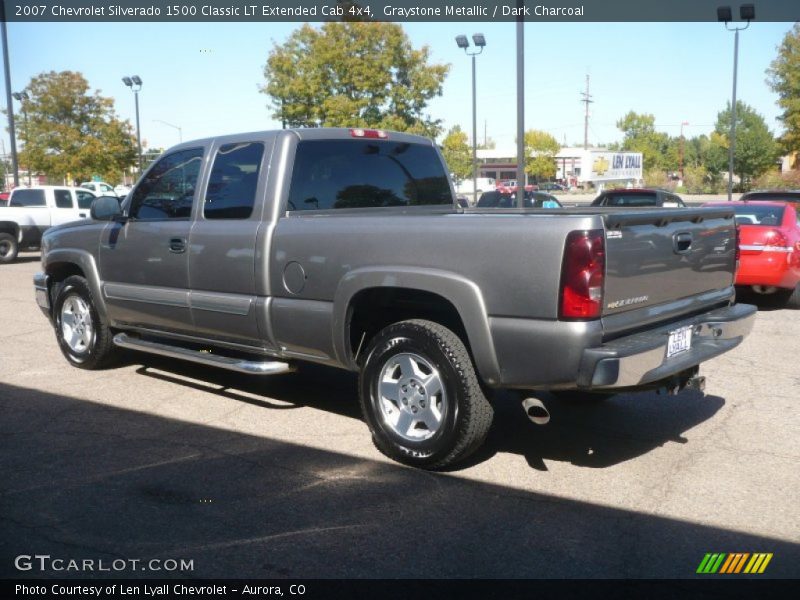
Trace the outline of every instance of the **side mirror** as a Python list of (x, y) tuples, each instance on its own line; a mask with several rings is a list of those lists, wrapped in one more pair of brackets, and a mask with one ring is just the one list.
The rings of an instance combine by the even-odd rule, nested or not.
[(101, 196), (92, 201), (90, 212), (92, 220), (105, 221), (109, 221), (122, 214), (119, 199), (113, 196)]

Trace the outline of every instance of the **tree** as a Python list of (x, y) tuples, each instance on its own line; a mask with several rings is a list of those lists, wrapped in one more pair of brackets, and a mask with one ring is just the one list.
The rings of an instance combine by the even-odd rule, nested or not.
[(641, 152), (643, 156), (643, 167), (649, 170), (653, 169), (664, 170), (677, 170), (677, 160), (674, 168), (668, 157), (668, 151), (670, 140), (668, 134), (655, 131), (655, 117), (651, 114), (639, 114), (634, 111), (630, 111), (615, 124), (623, 132), (624, 136), (620, 149), (624, 151)]
[(429, 47), (413, 48), (402, 27), (394, 23), (362, 22), (329, 22), (316, 29), (307, 24), (294, 31), (283, 45), (274, 45), (264, 68), (265, 84), (261, 89), (270, 99), (274, 111), (272, 116), (290, 127), (366, 127), (405, 131), (436, 137), (441, 131), (440, 121), (431, 118), (424, 113), (429, 101), (442, 93), (442, 85), (450, 65), (429, 64)]
[(24, 145), (18, 160), (32, 171), (43, 173), (55, 180), (63, 180), (69, 174), (72, 179), (85, 180), (96, 174), (109, 181), (120, 180), (123, 172), (135, 163), (136, 157), (135, 139), (130, 124), (119, 120), (115, 113), (112, 99), (101, 97), (98, 90), (90, 95), (88, 83), (81, 73), (71, 71), (50, 72), (33, 77), (25, 89), (30, 98), (22, 102), (22, 108), (27, 115), (27, 125), (22, 111), (15, 115), (16, 130)]
[(555, 157), (561, 147), (557, 140), (551, 135), (546, 132), (538, 130), (530, 130), (524, 133), (524, 142), (526, 158), (525, 163), (525, 170), (527, 174), (531, 175), (537, 179), (548, 179), (554, 177), (556, 173), (556, 168)]
[[(734, 155), (734, 172), (745, 186), (775, 165), (779, 155), (778, 144), (766, 124), (763, 117), (747, 104), (737, 100), (736, 127), (736, 141)], [(711, 136), (712, 151), (710, 157), (715, 169), (727, 171), (730, 142), (729, 138), (731, 122), (730, 102), (718, 115), (715, 130)]]
[(442, 142), (442, 152), (449, 169), (458, 181), (471, 177), (473, 170), (472, 153), (468, 142), (468, 138), (466, 133), (462, 131), (460, 127), (457, 125), (452, 127)]
[(783, 112), (779, 117), (784, 127), (784, 132), (780, 139), (784, 153), (800, 152), (800, 23), (795, 23), (794, 27), (787, 33), (778, 49), (778, 55), (772, 62), (770, 67), (767, 71), (768, 76), (767, 83), (779, 97), (777, 103)]

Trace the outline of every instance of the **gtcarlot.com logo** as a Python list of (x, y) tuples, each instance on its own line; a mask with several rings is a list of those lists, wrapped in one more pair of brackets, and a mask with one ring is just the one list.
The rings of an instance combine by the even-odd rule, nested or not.
[(696, 573), (701, 574), (763, 574), (773, 557), (773, 553), (706, 553), (703, 559), (697, 569)]
[(194, 560), (180, 559), (166, 559), (154, 558), (150, 559), (120, 558), (111, 560), (105, 559), (82, 559), (53, 557), (49, 555), (18, 555), (14, 561), (15, 568), (20, 571), (59, 572), (119, 572), (130, 571), (177, 572), (194, 571)]

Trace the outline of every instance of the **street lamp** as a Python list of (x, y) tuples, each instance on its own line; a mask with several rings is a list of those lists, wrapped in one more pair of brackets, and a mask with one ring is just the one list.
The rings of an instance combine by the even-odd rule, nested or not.
[(688, 121), (682, 121), (680, 127), (680, 141), (679, 164), (679, 170), (681, 182), (681, 185), (684, 185), (684, 166), (683, 168), (684, 160), (684, 137), (683, 130), (684, 126), (690, 125)]
[(755, 19), (755, 12), (753, 4), (744, 4), (740, 6), (740, 19), (748, 23), (743, 27), (729, 27), (728, 23), (732, 21), (732, 11), (730, 6), (726, 6), (718, 7), (717, 12), (718, 21), (724, 22), (727, 30), (735, 32), (733, 81), (731, 112), (731, 127), (729, 151), (728, 201), (732, 200), (733, 175), (734, 163), (736, 116), (736, 95), (738, 60), (738, 49), (739, 31), (746, 29), (749, 27), (751, 21)]
[(155, 119), (152, 121), (157, 122), (163, 124), (178, 130), (179, 136), (179, 142), (182, 143), (182, 129), (181, 127), (159, 119)]
[(485, 36), (481, 33), (477, 33), (472, 36), (473, 43), (479, 50), (472, 52), (469, 51), (469, 42), (466, 35), (458, 35), (455, 39), (458, 47), (463, 49), (467, 55), (472, 57), (472, 105), (473, 127), (473, 192), (474, 204), (477, 204), (477, 127), (476, 104), (476, 61), (475, 56), (481, 53), (486, 45)]
[[(26, 144), (29, 143), (28, 132), (28, 127), (27, 112), (25, 106), (25, 101), (29, 100), (29, 95), (24, 91), (20, 92), (16, 92), (12, 93), (13, 98), (20, 102), (22, 113), (23, 115), (24, 129)], [(32, 184), (30, 164), (27, 165), (28, 179), (29, 188)]]
[(139, 119), (139, 113), (138, 94), (142, 86), (142, 79), (137, 75), (130, 77), (123, 77), (122, 80), (125, 85), (131, 88), (134, 93), (135, 97), (136, 124), (137, 140), (139, 173), (141, 176), (142, 168), (142, 156), (141, 141)]

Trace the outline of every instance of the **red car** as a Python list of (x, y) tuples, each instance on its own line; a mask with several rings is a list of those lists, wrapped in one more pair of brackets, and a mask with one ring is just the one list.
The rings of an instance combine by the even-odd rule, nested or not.
[(733, 206), (739, 234), (740, 263), (735, 282), (737, 286), (748, 286), (756, 293), (774, 295), (777, 301), (789, 308), (800, 308), (800, 204), (788, 202), (758, 200), (706, 204), (705, 206)]
[(6, 206), (8, 205), (8, 201), (10, 194), (10, 192), (0, 192), (0, 206)]
[[(496, 191), (502, 194), (510, 194), (515, 193), (518, 189), (517, 180), (500, 180), (496, 185)], [(538, 190), (538, 186), (534, 184), (529, 184), (525, 186), (525, 191), (529, 192)]]

